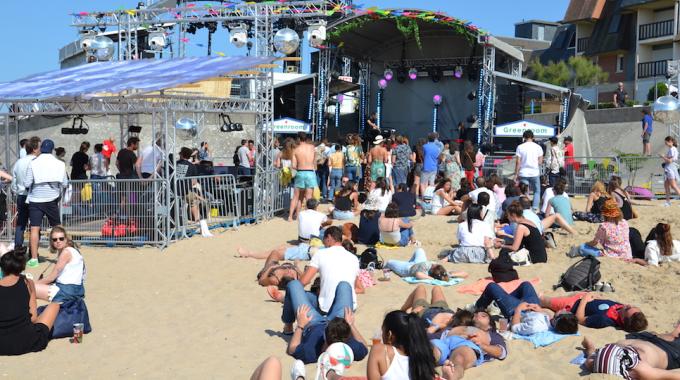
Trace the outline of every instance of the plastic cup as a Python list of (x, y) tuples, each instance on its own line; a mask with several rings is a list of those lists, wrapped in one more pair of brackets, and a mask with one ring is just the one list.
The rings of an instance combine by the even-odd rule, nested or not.
[(383, 277), (385, 280), (389, 280), (391, 275), (391, 270), (387, 269), (383, 269)]
[(76, 344), (82, 343), (83, 339), (84, 329), (84, 324), (82, 323), (74, 323), (73, 326), (73, 336), (72, 343), (78, 343)]
[(499, 330), (500, 332), (504, 332), (508, 330), (508, 319), (504, 318), (500, 318), (499, 321)]
[(382, 343), (382, 331), (379, 329), (375, 331), (372, 338), (372, 345), (376, 345)]

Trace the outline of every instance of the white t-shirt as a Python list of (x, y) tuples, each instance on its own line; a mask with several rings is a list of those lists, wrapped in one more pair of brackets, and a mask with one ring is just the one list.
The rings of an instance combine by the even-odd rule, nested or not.
[(307, 209), (299, 213), (299, 230), (298, 237), (305, 239), (309, 239), (313, 236), (315, 237), (319, 237), (321, 224), (328, 220), (326, 215), (320, 212), (315, 210)]
[(142, 173), (148, 173), (152, 174), (156, 172), (156, 168), (163, 158), (163, 152), (158, 146), (154, 145), (153, 146), (149, 145), (142, 150), (141, 155), (142, 161), (141, 165), (141, 169)]
[(240, 162), (239, 166), (246, 168), (250, 168), (250, 162), (249, 157), (248, 155), (250, 151), (247, 145), (244, 145), (239, 148), (237, 152)]
[(656, 240), (652, 240), (647, 243), (645, 251), (645, 258), (649, 265), (659, 266), (659, 263), (676, 262), (680, 261), (680, 241), (674, 239), (672, 249), (671, 256), (665, 256), (661, 254), (658, 244)]
[(379, 211), (384, 212), (391, 201), (393, 193), (389, 190), (385, 191), (384, 195), (382, 195), (382, 189), (375, 189), (369, 194), (369, 198), (376, 199)]
[(485, 187), (484, 187), (473, 190), (469, 194), (469, 196), (471, 200), (475, 203), (477, 203), (478, 199), (478, 195), (483, 192), (489, 194), (489, 203), (488, 207), (489, 209), (494, 211), (495, 214), (495, 212), (497, 203), (496, 198), (496, 196), (494, 192)]
[(536, 143), (529, 141), (518, 146), (516, 150), (516, 156), (519, 157), (520, 164), (519, 177), (539, 177), (540, 173), (539, 158), (544, 156), (543, 149)]
[(347, 251), (341, 246), (332, 246), (318, 251), (312, 258), (309, 264), (312, 267), (317, 269), (320, 277), (320, 290), (318, 300), (321, 311), (328, 313), (333, 303), (337, 285), (341, 282), (346, 282), (352, 287), (353, 307), (355, 310), (357, 306), (357, 298), (354, 290), (354, 286), (359, 270), (359, 261), (357, 256)]
[(486, 237), (494, 238), (495, 236), (493, 228), (486, 222), (475, 219), (472, 222), (472, 232), (469, 231), (467, 221), (459, 224), (458, 228), (457, 237), (461, 246), (472, 247), (485, 247), (484, 241)]
[(678, 149), (675, 147), (673, 146), (669, 148), (669, 149), (666, 156), (667, 158), (671, 159), (671, 163), (677, 163), (678, 159)]

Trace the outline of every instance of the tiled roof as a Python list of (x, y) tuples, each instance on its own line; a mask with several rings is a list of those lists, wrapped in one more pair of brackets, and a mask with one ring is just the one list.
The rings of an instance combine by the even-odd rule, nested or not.
[(563, 22), (569, 23), (587, 20), (596, 20), (600, 19), (602, 11), (607, 0), (571, 0), (565, 14)]

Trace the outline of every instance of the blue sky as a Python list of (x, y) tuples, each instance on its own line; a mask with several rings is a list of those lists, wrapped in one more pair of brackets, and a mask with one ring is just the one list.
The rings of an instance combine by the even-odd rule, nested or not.
[[(31, 1), (3, 0), (3, 21), (0, 25), (0, 82), (14, 80), (31, 74), (58, 69), (58, 49), (76, 38), (76, 30), (69, 26), (71, 20), (70, 13), (85, 11), (105, 10), (135, 7), (139, 0), (37, 0)], [(445, 12), (452, 16), (472, 21), (476, 25), (496, 35), (514, 35), (514, 23), (526, 19), (560, 20), (563, 16), (569, 0), (437, 0), (421, 0), (417, 2), (419, 8)], [(365, 7), (374, 5), (385, 8), (414, 7), (414, 0), (362, 0), (354, 2)], [(192, 37), (192, 54), (205, 54), (205, 49), (194, 45), (207, 42), (205, 36), (199, 32), (196, 36)], [(226, 35), (218, 32), (213, 43), (213, 51), (227, 50)]]

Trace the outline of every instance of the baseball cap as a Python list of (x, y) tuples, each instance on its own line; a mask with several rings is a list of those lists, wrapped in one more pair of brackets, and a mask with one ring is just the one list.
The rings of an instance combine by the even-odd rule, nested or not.
[(46, 139), (42, 141), (40, 149), (41, 153), (52, 153), (52, 152), (54, 149), (54, 143), (53, 141), (49, 139)]

